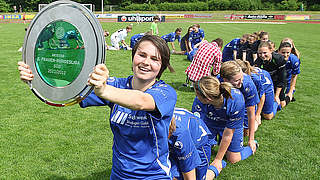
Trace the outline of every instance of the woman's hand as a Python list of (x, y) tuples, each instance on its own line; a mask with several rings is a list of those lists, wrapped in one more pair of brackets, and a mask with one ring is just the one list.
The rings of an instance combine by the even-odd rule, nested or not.
[(105, 86), (106, 86), (106, 82), (109, 77), (109, 72), (107, 68), (104, 64), (100, 64), (96, 66), (95, 67), (93, 71), (89, 76), (88, 83), (89, 85), (94, 86), (95, 93), (97, 96), (101, 96), (104, 92)]
[(32, 81), (34, 76), (32, 73), (32, 72), (29, 65), (28, 65), (21, 61), (19, 61), (18, 64), (18, 69), (20, 73), (20, 79), (25, 82), (27, 83), (28, 81)]

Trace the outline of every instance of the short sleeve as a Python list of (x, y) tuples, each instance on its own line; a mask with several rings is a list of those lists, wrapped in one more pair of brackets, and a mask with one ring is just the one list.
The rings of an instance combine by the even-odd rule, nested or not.
[(242, 128), (243, 127), (243, 123), (245, 108), (244, 100), (242, 95), (240, 91), (235, 90), (233, 94), (233, 99), (228, 99), (227, 108), (227, 120), (226, 127), (230, 129)]
[(186, 130), (178, 134), (176, 141), (175, 141), (173, 145), (173, 152), (175, 157), (178, 162), (177, 164), (179, 168), (182, 172), (188, 172), (192, 170), (201, 164), (201, 160), (196, 148), (192, 140), (190, 133)]
[(160, 116), (160, 117), (154, 114), (156, 119), (160, 119), (165, 116), (172, 116), (172, 113), (174, 109), (177, 99), (177, 95), (174, 89), (170, 86), (164, 83), (160, 83), (160, 84), (154, 86), (146, 91), (146, 93), (150, 94), (154, 99), (158, 112), (159, 110)]

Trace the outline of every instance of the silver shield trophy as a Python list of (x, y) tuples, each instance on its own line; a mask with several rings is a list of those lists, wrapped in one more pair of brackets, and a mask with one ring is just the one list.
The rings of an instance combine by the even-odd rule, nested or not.
[(72, 1), (57, 1), (48, 5), (39, 12), (34, 18), (30, 24), (27, 32), (25, 36), (22, 54), (23, 61), (29, 65), (34, 75), (34, 79), (29, 84), (30, 88), (35, 95), (44, 102), (49, 105), (58, 106), (66, 106), (76, 104), (86, 97), (94, 88), (87, 85), (87, 80), (94, 67), (98, 64), (105, 62), (105, 40), (103, 34), (103, 30), (99, 22), (91, 11), (82, 5)]

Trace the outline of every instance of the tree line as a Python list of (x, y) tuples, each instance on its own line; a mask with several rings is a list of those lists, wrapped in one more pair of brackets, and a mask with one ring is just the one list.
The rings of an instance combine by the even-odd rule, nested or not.
[[(320, 0), (302, 0), (304, 1), (296, 0), (103, 0), (104, 8), (109, 5), (115, 5), (117, 6), (116, 10), (141, 11), (139, 10), (150, 11), (200, 11), (223, 10), (236, 10), (240, 11), (255, 10), (292, 10), (290, 11), (301, 10), (303, 7), (303, 10), (318, 11), (320, 10)], [(34, 12), (38, 11), (38, 4), (48, 4), (55, 1), (53, 0), (0, 0), (0, 12)], [(73, 0), (73, 1), (84, 4), (93, 4), (96, 11), (101, 11), (102, 0)]]

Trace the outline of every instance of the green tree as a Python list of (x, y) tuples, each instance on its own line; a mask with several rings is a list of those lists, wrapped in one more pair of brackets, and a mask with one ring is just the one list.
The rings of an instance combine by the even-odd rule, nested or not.
[(0, 12), (9, 12), (10, 10), (10, 5), (5, 2), (4, 0), (0, 0)]

